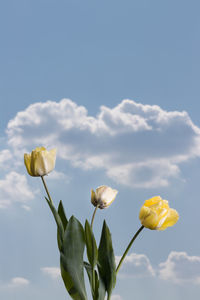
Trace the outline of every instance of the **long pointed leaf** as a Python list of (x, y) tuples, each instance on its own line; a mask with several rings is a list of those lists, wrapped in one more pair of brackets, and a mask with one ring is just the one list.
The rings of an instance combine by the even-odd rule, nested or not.
[(64, 230), (62, 221), (57, 211), (54, 206), (48, 199), (48, 198), (45, 197), (46, 200), (51, 210), (57, 225), (58, 234), (57, 235), (58, 246), (59, 250), (61, 250), (63, 242), (64, 236)]
[(58, 207), (58, 213), (61, 219), (63, 226), (65, 232), (66, 227), (68, 223), (68, 222), (65, 212), (62, 202), (62, 201), (61, 199)]
[(98, 268), (100, 276), (105, 286), (105, 288), (108, 294), (109, 298), (111, 294), (116, 282), (116, 271), (115, 258), (112, 243), (111, 235), (108, 227), (105, 221), (104, 222), (102, 230), (100, 243), (98, 251)]
[(92, 269), (94, 269), (97, 263), (98, 255), (98, 251), (96, 243), (95, 238), (90, 225), (88, 221), (86, 219), (85, 226), (85, 236), (86, 240), (87, 256), (90, 263), (92, 267)]
[(93, 286), (92, 272), (93, 272), (92, 268), (90, 264), (84, 261), (84, 266), (87, 273), (90, 285), (92, 295), (94, 295)]
[[(68, 220), (67, 220), (63, 205), (61, 199), (58, 207), (58, 214), (60, 217), (60, 219), (62, 223), (63, 227), (63, 230), (64, 232), (68, 223)], [(61, 252), (62, 243), (61, 238), (60, 240), (59, 227), (57, 227), (57, 240), (59, 249)], [(63, 235), (64, 237), (64, 233), (63, 231)]]
[(104, 300), (105, 298), (106, 292), (106, 288), (104, 283), (100, 275), (99, 274), (99, 279), (98, 294), (98, 298), (96, 299), (100, 300)]
[(84, 266), (87, 272), (91, 288), (91, 291), (94, 299), (97, 300), (103, 300), (105, 299), (106, 291), (105, 286), (101, 278), (101, 276), (99, 279), (97, 271), (95, 269), (95, 291), (93, 291), (92, 286), (92, 269), (91, 265), (86, 262), (84, 262)]
[(84, 274), (83, 257), (85, 242), (84, 230), (80, 222), (73, 216), (70, 219), (65, 231), (64, 238), (63, 246), (61, 252), (60, 260), (61, 264), (61, 273), (66, 287), (71, 297), (75, 300), (87, 300), (86, 289), (85, 291)]

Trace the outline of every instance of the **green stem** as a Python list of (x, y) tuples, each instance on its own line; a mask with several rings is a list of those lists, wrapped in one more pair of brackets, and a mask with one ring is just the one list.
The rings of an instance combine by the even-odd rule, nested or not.
[(95, 215), (99, 206), (100, 205), (97, 205), (94, 211), (91, 222), (91, 229), (93, 227), (93, 223), (94, 221)]
[(53, 202), (48, 190), (46, 183), (44, 179), (44, 176), (41, 176), (42, 181), (47, 194), (50, 202), (51, 202), (52, 205), (53, 203)]
[(133, 237), (127, 247), (123, 255), (120, 260), (120, 261), (116, 269), (116, 274), (117, 274), (120, 268), (122, 263), (126, 256), (133, 243), (141, 231), (143, 230), (144, 226), (142, 225)]
[[(92, 288), (94, 293), (96, 288), (95, 285), (95, 271), (96, 270), (92, 269)], [(99, 206), (97, 203), (97, 206), (96, 206), (92, 216), (91, 225), (91, 230), (93, 228), (93, 224), (96, 213)], [(94, 300), (96, 299), (94, 298), (93, 298)]]
[(93, 296), (93, 300), (95, 300), (94, 296), (95, 294), (95, 272), (93, 268), (92, 273), (92, 282)]

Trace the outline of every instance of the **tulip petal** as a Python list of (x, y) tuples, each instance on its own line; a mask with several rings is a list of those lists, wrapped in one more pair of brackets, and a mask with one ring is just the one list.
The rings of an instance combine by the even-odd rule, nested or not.
[(176, 224), (179, 218), (179, 216), (178, 212), (174, 209), (172, 209), (170, 208), (168, 212), (167, 216), (165, 220), (160, 228), (157, 229), (160, 230), (164, 230), (168, 227), (170, 227)]
[(97, 203), (94, 190), (92, 188), (91, 191), (91, 202), (95, 207), (97, 204)]
[(144, 205), (148, 207), (149, 207), (153, 205), (158, 204), (160, 202), (161, 198), (160, 196), (156, 196), (154, 197), (149, 199), (145, 201)]
[(31, 164), (32, 171), (35, 176), (42, 176), (47, 174), (47, 160), (45, 159), (47, 152), (46, 150), (39, 151), (35, 150), (31, 152), (32, 157)]
[(26, 153), (25, 155), (24, 153), (24, 161), (27, 171), (29, 175), (33, 176), (32, 172), (31, 171), (31, 155)]
[(159, 220), (157, 215), (156, 212), (155, 212), (149, 208), (143, 205), (140, 211), (139, 217), (142, 225), (147, 228), (152, 229), (152, 230), (156, 228), (158, 224)]

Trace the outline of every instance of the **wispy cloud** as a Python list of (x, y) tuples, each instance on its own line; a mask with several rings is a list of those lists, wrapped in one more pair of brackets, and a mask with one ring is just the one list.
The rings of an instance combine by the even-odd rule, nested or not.
[(53, 180), (58, 180), (62, 179), (65, 180), (65, 183), (69, 183), (71, 179), (70, 176), (69, 176), (66, 174), (65, 173), (54, 170), (51, 172), (51, 176), (48, 177), (48, 179)]
[(56, 279), (61, 276), (60, 273), (60, 268), (56, 267), (44, 267), (40, 269), (42, 270), (41, 271), (46, 275), (47, 275), (53, 279)]
[(105, 106), (101, 106), (98, 116), (89, 116), (85, 107), (80, 106), (68, 99), (64, 99), (59, 102), (49, 101), (42, 103), (36, 103), (31, 105), (25, 110), (17, 114), (15, 118), (8, 123), (7, 130), (8, 145), (16, 156), (20, 153), (31, 150), (38, 145), (43, 145), (49, 147), (57, 147), (58, 151), (58, 157), (69, 161), (71, 165), (85, 170), (99, 169), (104, 170), (106, 175), (119, 183), (133, 187), (143, 187), (149, 188), (169, 185), (170, 179), (180, 176), (180, 163), (200, 155), (200, 129), (194, 125), (187, 113), (177, 111), (167, 112), (158, 106), (152, 105), (145, 105), (129, 100), (124, 100), (118, 105), (112, 109)]
[(117, 294), (116, 295), (112, 295), (111, 298), (111, 300), (123, 300), (121, 296)]
[(21, 277), (16, 277), (12, 278), (9, 282), (5, 282), (0, 284), (0, 288), (7, 289), (11, 289), (23, 287), (27, 286), (31, 283), (30, 282), (28, 279)]

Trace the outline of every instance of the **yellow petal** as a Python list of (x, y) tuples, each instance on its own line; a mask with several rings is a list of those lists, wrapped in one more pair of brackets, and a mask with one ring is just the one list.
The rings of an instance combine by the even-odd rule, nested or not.
[(155, 212), (149, 208), (143, 205), (140, 211), (139, 217), (142, 225), (147, 228), (152, 229), (152, 230), (156, 228), (158, 224), (159, 220), (157, 215), (156, 212)]
[(42, 146), (43, 147), (36, 147), (35, 150), (32, 150), (38, 152), (45, 150), (46, 150), (46, 148)]
[(35, 175), (38, 176), (43, 176), (47, 174), (48, 172), (48, 161), (47, 157), (48, 153), (47, 150), (43, 150), (41, 151), (35, 152), (35, 158), (34, 163)]
[(41, 148), (37, 147), (36, 149), (31, 152), (31, 171), (34, 177), (35, 176), (43, 176), (44, 174), (44, 164), (41, 153), (47, 150), (41, 150)]
[(46, 161), (46, 172), (49, 173), (53, 170), (55, 166), (56, 156), (56, 149), (51, 149), (53, 150), (47, 151), (45, 159)]
[(168, 227), (170, 227), (176, 224), (179, 218), (179, 216), (178, 212), (174, 209), (172, 209), (170, 208), (168, 212), (167, 216), (165, 220), (160, 228), (157, 229), (160, 230), (164, 230)]
[(154, 197), (149, 199), (144, 202), (144, 205), (148, 207), (152, 206), (153, 205), (157, 204), (162, 200), (160, 196), (156, 196)]
[(95, 206), (97, 206), (97, 203), (94, 190), (92, 188), (91, 191), (91, 203)]
[(31, 171), (31, 155), (26, 153), (25, 155), (24, 153), (24, 161), (27, 171), (29, 175), (33, 176), (32, 172)]

